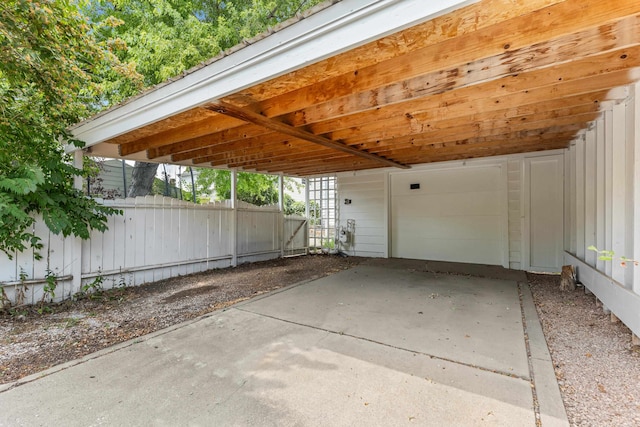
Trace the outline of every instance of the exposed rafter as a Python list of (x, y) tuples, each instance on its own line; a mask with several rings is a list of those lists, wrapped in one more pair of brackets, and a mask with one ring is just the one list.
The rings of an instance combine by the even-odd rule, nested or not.
[(410, 166), (396, 162), (392, 160), (351, 147), (339, 141), (334, 141), (326, 138), (286, 124), (266, 117), (250, 110), (241, 108), (222, 102), (208, 104), (206, 107), (212, 111), (252, 123), (280, 133), (311, 142), (326, 147), (359, 157), (375, 161), (382, 164), (399, 168), (406, 169), (410, 168)]
[[(243, 170), (297, 175), (320, 174), (391, 166), (401, 167), (430, 162), (565, 148), (598, 118), (603, 105), (628, 99), (627, 85), (640, 81), (640, 3), (636, 0), (477, 0), (446, 0), (453, 4), (468, 5), (431, 19), (420, 20), (364, 42), (306, 62), (292, 56), (294, 39), (275, 42), (286, 33), (315, 35), (304, 40), (295, 39), (295, 53), (313, 56), (313, 49), (328, 50), (319, 40), (333, 40), (337, 46), (350, 45), (305, 19), (273, 38), (266, 36), (268, 51), (257, 51), (257, 44), (235, 52), (80, 127), (97, 138), (111, 131), (111, 136), (92, 148), (92, 154), (206, 167), (229, 167)], [(326, 16), (370, 24), (369, 16), (362, 10), (347, 12), (349, 0), (345, 0), (325, 9)], [(138, 105), (140, 117), (158, 111), (152, 120), (135, 129), (126, 128)], [(414, 13), (421, 13), (426, 2), (404, 0), (390, 4), (415, 7)], [(251, 51), (257, 55), (244, 63), (243, 55)], [(399, 19), (387, 14), (383, 19)]]

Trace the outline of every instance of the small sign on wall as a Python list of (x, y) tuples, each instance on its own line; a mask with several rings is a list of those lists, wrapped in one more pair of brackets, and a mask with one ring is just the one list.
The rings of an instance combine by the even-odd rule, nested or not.
[(418, 183), (414, 183), (410, 184), (410, 190), (420, 189), (420, 184)]

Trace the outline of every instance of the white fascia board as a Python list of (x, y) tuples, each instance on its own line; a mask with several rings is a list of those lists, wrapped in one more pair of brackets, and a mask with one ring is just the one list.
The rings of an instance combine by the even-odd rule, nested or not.
[(436, 1), (414, 0), (343, 0), (300, 21), (170, 83), (161, 86), (133, 100), (77, 125), (71, 130), (76, 138), (85, 142), (88, 147), (203, 104), (210, 102), (287, 73), (429, 20), (461, 7), (474, 3), (479, 0), (442, 0)]

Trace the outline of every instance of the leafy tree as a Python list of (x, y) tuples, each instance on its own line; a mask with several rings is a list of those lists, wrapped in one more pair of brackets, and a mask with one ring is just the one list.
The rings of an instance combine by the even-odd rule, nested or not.
[(88, 238), (91, 229), (106, 230), (107, 216), (116, 212), (84, 197), (73, 186), (73, 177), (84, 174), (82, 170), (73, 167), (60, 141), (82, 144), (72, 139), (67, 127), (95, 111), (107, 102), (108, 95), (102, 92), (100, 77), (117, 74), (122, 81), (128, 81), (132, 87), (136, 86), (136, 75), (131, 68), (117, 60), (106, 44), (100, 44), (94, 37), (95, 29), (81, 13), (78, 2), (54, 0), (36, 2), (31, 0), (4, 0), (0, 5), (0, 249), (10, 256), (15, 251), (25, 250), (29, 244), (40, 249), (39, 238), (33, 233), (34, 215), (39, 213), (52, 232)]
[[(156, 85), (238, 44), (244, 39), (250, 38), (316, 4), (323, 0), (92, 0), (87, 12), (93, 20), (102, 24), (97, 34), (98, 38), (108, 42), (123, 63), (135, 63), (137, 72), (143, 75), (145, 87)], [(152, 190), (153, 177), (157, 171), (157, 165), (146, 162), (136, 162), (134, 174), (128, 196), (148, 195)], [(128, 85), (115, 78), (106, 89), (126, 97), (136, 92)]]
[[(278, 203), (278, 176), (244, 172), (238, 172), (236, 192), (238, 200), (250, 203), (256, 206), (261, 206), (274, 204)], [(213, 189), (218, 200), (227, 200), (231, 198), (231, 174), (229, 170), (201, 169), (198, 174), (196, 182), (197, 193), (208, 193)], [(285, 193), (284, 198), (284, 211), (286, 215), (300, 215), (304, 216), (306, 207), (303, 202), (295, 201), (290, 195)], [(298, 188), (300, 184), (292, 179), (285, 177), (284, 185), (287, 190), (292, 191)]]

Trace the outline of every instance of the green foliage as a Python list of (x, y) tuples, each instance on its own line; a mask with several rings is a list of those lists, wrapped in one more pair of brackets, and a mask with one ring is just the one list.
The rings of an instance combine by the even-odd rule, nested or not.
[(55, 0), (37, 2), (29, 0), (6, 0), (0, 3), (0, 249), (10, 256), (16, 251), (22, 251), (30, 247), (41, 248), (38, 237), (33, 233), (34, 215), (40, 214), (52, 232), (88, 238), (91, 229), (105, 230), (107, 216), (116, 212), (82, 196), (73, 186), (73, 177), (85, 174), (71, 165), (71, 159), (65, 154), (61, 140), (80, 145), (71, 136), (67, 128), (95, 111), (106, 102), (108, 95), (100, 91), (99, 76), (114, 72), (135, 86), (136, 73), (125, 74), (126, 69), (109, 50), (95, 40), (94, 29), (80, 12), (79, 3)]
[(47, 270), (45, 278), (46, 282), (43, 288), (43, 292), (42, 303), (49, 301), (53, 301), (55, 297), (55, 291), (57, 287), (57, 278), (55, 274), (51, 271)]
[[(596, 247), (594, 245), (590, 245), (587, 249), (595, 252), (599, 255), (597, 259), (604, 261), (612, 261), (616, 259), (614, 251), (610, 250), (600, 250)], [(636, 266), (640, 265), (640, 262), (630, 258), (623, 256), (618, 257), (621, 267), (626, 267), (630, 263)]]
[[(238, 172), (236, 193), (239, 200), (258, 206), (277, 204), (279, 199), (278, 190), (278, 176), (244, 172)], [(227, 200), (231, 198), (231, 174), (229, 170), (201, 169), (196, 180), (196, 188), (198, 193), (207, 194), (214, 190), (217, 200)], [(291, 196), (285, 193), (284, 199), (285, 215), (305, 215), (305, 203), (295, 201)], [(284, 177), (284, 183), (285, 189), (291, 191), (297, 189), (300, 184), (292, 178)]]
[[(214, 36), (216, 30), (212, 24), (200, 21), (194, 14), (193, 4), (189, 1), (177, 0), (93, 0), (86, 11), (93, 21), (99, 24), (99, 29), (96, 34), (99, 40), (107, 44), (123, 63), (135, 64), (136, 71), (144, 76), (144, 86), (150, 86), (160, 83), (217, 54), (221, 50)], [(135, 93), (135, 88), (120, 83), (117, 79), (113, 79), (111, 90), (117, 89), (123, 98)]]
[(104, 277), (100, 274), (97, 275), (93, 281), (85, 283), (77, 293), (72, 297), (76, 300), (87, 299), (85, 298), (93, 299), (97, 299), (101, 297), (104, 290), (103, 284), (104, 282)]

